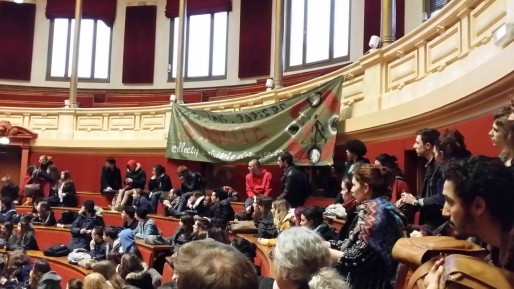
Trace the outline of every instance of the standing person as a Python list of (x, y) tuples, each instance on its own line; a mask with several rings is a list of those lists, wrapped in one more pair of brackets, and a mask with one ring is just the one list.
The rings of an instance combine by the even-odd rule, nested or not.
[(77, 203), (76, 190), (74, 183), (71, 179), (70, 172), (66, 170), (61, 172), (60, 184), (58, 188), (57, 195), (59, 202), (60, 206), (67, 207), (77, 207)]
[(276, 198), (279, 199), (285, 199), (290, 203), (291, 208), (295, 208), (299, 206), (303, 206), (307, 198), (311, 192), (311, 186), (308, 179), (308, 176), (303, 172), (298, 169), (293, 162), (293, 156), (288, 152), (281, 152), (278, 157), (278, 164), (280, 168), (284, 169), (284, 173), (281, 180), (282, 186), (282, 191), (281, 195)]
[(162, 165), (158, 164), (153, 167), (152, 172), (152, 176), (148, 184), (148, 188), (150, 192), (149, 198), (153, 213), (155, 214), (157, 212), (157, 208), (159, 200), (164, 192), (170, 191), (172, 188), (172, 183), (170, 177), (166, 174), (165, 169)]
[(442, 172), (435, 159), (434, 150), (434, 145), (438, 143), (440, 134), (436, 129), (423, 129), (418, 131), (413, 147), (419, 157), (425, 158), (427, 162), (425, 166), (426, 170), (421, 193), (415, 196), (409, 193), (403, 193), (399, 203), (405, 203), (414, 205), (420, 210), (420, 225), (426, 225), (432, 231), (437, 228), (445, 222), (445, 218), (441, 214), (441, 210), (444, 203), (444, 198), (442, 194), (443, 184)]
[[(34, 173), (37, 169), (37, 166), (33, 165), (29, 165), (27, 168), (26, 174), (23, 181), (20, 185), (20, 188), (18, 200), (20, 201), (25, 196), (27, 197), (25, 202), (22, 206), (32, 206), (33, 202), (34, 196), (39, 197), (41, 193), (40, 183), (38, 179), (34, 177)], [(27, 185), (34, 186), (36, 188), (29, 189)]]
[(42, 192), (44, 197), (48, 197), (50, 194), (53, 185), (57, 180), (59, 176), (58, 171), (56, 167), (54, 167), (53, 161), (51, 156), (43, 155), (39, 157), (39, 166), (33, 173), (33, 178), (38, 179), (41, 186)]
[(367, 153), (367, 148), (363, 142), (357, 139), (353, 139), (345, 143), (347, 159), (345, 166), (345, 175), (352, 175), (355, 170), (357, 164), (370, 163), (368, 159), (363, 156)]
[(105, 164), (102, 168), (101, 175), (100, 188), (100, 193), (105, 194), (113, 195), (119, 191), (122, 187), (121, 173), (120, 169), (116, 165), (116, 160), (112, 157), (107, 157), (105, 160)]
[(253, 200), (255, 196), (270, 196), (272, 190), (271, 186), (272, 174), (265, 169), (262, 168), (259, 161), (256, 159), (252, 159), (248, 164), (249, 173), (245, 176), (246, 187), (247, 199), (245, 203), (245, 209), (252, 205)]
[(10, 175), (5, 175), (7, 176), (2, 177), (1, 182), (2, 182), (1, 195), (3, 197), (10, 197), (13, 202), (17, 202), (17, 200), (19, 192), (19, 186), (12, 182)]

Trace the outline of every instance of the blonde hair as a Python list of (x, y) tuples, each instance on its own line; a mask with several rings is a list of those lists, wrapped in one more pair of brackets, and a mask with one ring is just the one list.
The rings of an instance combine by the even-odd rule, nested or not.
[(290, 209), (289, 203), (284, 199), (280, 199), (273, 202), (272, 207), (274, 209), (273, 218), (274, 216), (273, 221), (277, 229), (280, 230), (282, 222), (283, 222), (285, 217), (288, 213)]
[(110, 285), (104, 277), (104, 276), (99, 273), (92, 273), (90, 274), (89, 274), (85, 277), (83, 285), (83, 289), (112, 289), (111, 285)]

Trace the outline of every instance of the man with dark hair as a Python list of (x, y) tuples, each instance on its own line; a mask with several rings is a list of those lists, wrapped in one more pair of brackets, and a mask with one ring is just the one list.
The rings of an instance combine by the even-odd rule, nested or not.
[(135, 214), (136, 210), (133, 206), (125, 206), (122, 211), (121, 215), (123, 222), (122, 227), (124, 228), (128, 228), (133, 230), (137, 228), (138, 222), (135, 218)]
[(345, 144), (347, 159), (345, 165), (345, 175), (351, 176), (355, 170), (356, 166), (363, 163), (369, 163), (368, 159), (363, 156), (367, 154), (367, 149), (365, 145), (361, 140), (357, 139), (353, 139), (346, 142)]
[(106, 254), (106, 243), (103, 238), (104, 232), (104, 228), (101, 226), (95, 226), (92, 230), (92, 231), (91, 235), (92, 239), (90, 243), (90, 254), (93, 259), (98, 261), (105, 260), (107, 255)]
[(100, 208), (95, 207), (94, 201), (90, 200), (85, 200), (80, 211), (78, 216), (73, 223), (70, 229), (72, 236), (69, 247), (71, 249), (82, 248), (86, 249), (88, 248), (92, 238), (91, 237), (92, 229), (96, 226), (100, 226), (104, 227), (105, 225), (104, 221), (101, 215), (102, 212)]
[(3, 222), (11, 221), (14, 214), (16, 214), (16, 210), (14, 205), (12, 199), (8, 197), (1, 197), (0, 200), (0, 223), (5, 223)]
[[(228, 192), (222, 188), (218, 188), (213, 190), (211, 197), (213, 204), (209, 213), (208, 217), (203, 217), (206, 219), (215, 227), (226, 228), (228, 222), (234, 220), (234, 211), (230, 203), (230, 199), (228, 197)], [(201, 217), (195, 216), (195, 220)]]
[(514, 178), (508, 168), (497, 158), (481, 156), (475, 156), (467, 159), (450, 163), (444, 172), (444, 186), (443, 193), (445, 200), (442, 214), (448, 218), (457, 238), (466, 238), (470, 236), (475, 236), (495, 248), (491, 256), (494, 264), (514, 273), (514, 255), (512, 249), (514, 245)]
[(293, 162), (293, 156), (288, 152), (281, 152), (278, 157), (278, 163), (279, 167), (284, 169), (284, 174), (281, 180), (282, 186), (282, 194), (276, 199), (283, 199), (287, 200), (291, 207), (291, 208), (295, 208), (304, 204), (306, 199), (310, 195), (311, 191), (311, 186), (308, 179), (308, 176), (303, 172), (298, 169)]
[(200, 173), (190, 171), (186, 166), (182, 165), (177, 168), (177, 174), (181, 182), (182, 182), (181, 187), (182, 196), (187, 194), (187, 198), (191, 195), (186, 193), (189, 193), (195, 191), (199, 191), (204, 192), (205, 186), (205, 182), (203, 178)]
[(142, 207), (137, 209), (136, 210), (136, 219), (139, 223), (135, 230), (133, 230), (134, 236), (136, 238), (144, 239), (146, 237), (152, 235), (159, 235), (159, 233), (156, 225), (152, 219), (148, 218), (148, 210)]
[(107, 157), (105, 160), (105, 164), (102, 168), (100, 185), (101, 185), (100, 193), (105, 194), (109, 194), (113, 195), (119, 191), (122, 187), (121, 173), (120, 169), (116, 165), (116, 160), (112, 157)]
[(420, 211), (420, 225), (426, 225), (431, 231), (437, 228), (446, 221), (441, 215), (441, 210), (444, 203), (444, 199), (442, 194), (443, 182), (442, 173), (440, 168), (435, 161), (434, 152), (434, 145), (437, 145), (440, 134), (436, 129), (423, 129), (418, 131), (413, 147), (419, 157), (424, 157), (427, 161), (425, 166), (426, 170), (423, 185), (422, 191), (418, 193), (417, 197), (407, 192), (402, 193), (402, 198), (398, 201), (398, 205), (404, 203), (415, 205)]
[(232, 289), (259, 289), (257, 276), (254, 264), (234, 247), (209, 239), (191, 242), (184, 244), (180, 249), (174, 261), (174, 275), (178, 289), (198, 289), (202, 288), (219, 289), (231, 288)]
[(162, 165), (158, 164), (153, 167), (152, 172), (152, 176), (148, 184), (148, 188), (150, 192), (149, 198), (153, 213), (156, 214), (157, 210), (158, 203), (161, 196), (164, 191), (170, 191), (172, 188), (172, 183), (170, 177), (166, 174), (165, 169)]

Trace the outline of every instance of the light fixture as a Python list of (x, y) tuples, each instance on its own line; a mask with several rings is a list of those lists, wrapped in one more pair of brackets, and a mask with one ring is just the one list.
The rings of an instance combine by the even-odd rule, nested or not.
[(0, 137), (0, 145), (6, 145), (10, 144), (10, 139), (8, 137), (4, 136)]
[(377, 49), (378, 49), (381, 40), (379, 36), (376, 35), (372, 35), (369, 42), (369, 47), (374, 50)]
[(502, 48), (506, 47), (509, 44), (514, 40), (514, 23), (504, 23), (504, 24), (494, 31), (492, 39), (495, 44), (496, 45)]
[(273, 78), (269, 78), (266, 80), (266, 84), (265, 84), (267, 89), (265, 90), (269, 91), (273, 89), (274, 85)]

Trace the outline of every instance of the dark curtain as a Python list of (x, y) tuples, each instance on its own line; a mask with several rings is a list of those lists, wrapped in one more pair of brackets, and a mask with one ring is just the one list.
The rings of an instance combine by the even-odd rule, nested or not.
[(18, 4), (11, 2), (0, 1), (0, 79), (25, 80), (30, 81), (31, 73), (32, 58), (34, 35), (36, 4)]
[(125, 31), (123, 63), (123, 68), (122, 83), (153, 83), (154, 73), (154, 65), (156, 33), (156, 16), (157, 6), (130, 6), (126, 8)]
[[(368, 44), (370, 39), (372, 35), (380, 36), (381, 32), (381, 0), (366, 0), (364, 10), (364, 28), (363, 51), (365, 53), (370, 49)], [(405, 0), (396, 0), (396, 39), (403, 37), (404, 33), (405, 4)]]
[[(82, 10), (82, 18), (87, 19), (92, 19), (101, 20), (110, 27), (112, 27), (115, 20), (117, 0), (84, 0)], [(46, 15), (48, 19), (62, 18), (71, 19), (75, 18), (75, 0), (47, 0)]]
[(239, 56), (239, 67), (238, 74), (239, 78), (244, 78), (262, 76), (268, 76), (270, 72), (271, 42), (272, 28), (272, 0), (242, 0), (241, 4)]
[[(231, 11), (232, 9), (232, 5), (231, 0), (187, 0), (187, 14), (192, 15), (205, 14), (218, 12)], [(166, 8), (165, 13), (166, 17), (173, 19), (179, 15), (179, 4), (180, 0), (167, 0)], [(246, 0), (241, 1), (245, 2)]]

